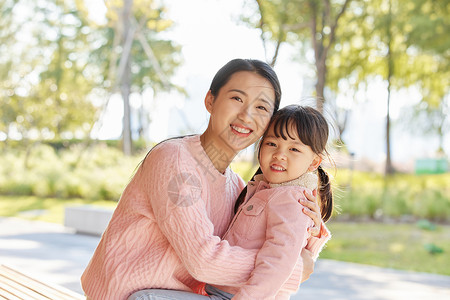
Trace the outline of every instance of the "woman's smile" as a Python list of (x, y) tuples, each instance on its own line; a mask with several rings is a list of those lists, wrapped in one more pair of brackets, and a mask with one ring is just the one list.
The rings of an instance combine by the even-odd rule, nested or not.
[(233, 133), (239, 136), (246, 137), (248, 137), (253, 131), (253, 130), (247, 127), (240, 125), (231, 124), (230, 126)]

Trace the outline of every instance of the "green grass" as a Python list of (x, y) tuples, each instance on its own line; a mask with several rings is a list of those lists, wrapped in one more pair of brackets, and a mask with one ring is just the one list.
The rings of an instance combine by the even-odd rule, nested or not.
[[(332, 237), (319, 257), (331, 259), (398, 269), (441, 274), (450, 276), (450, 229), (450, 225), (438, 225), (424, 221), (412, 224), (388, 224), (368, 222), (356, 223), (335, 222), (333, 218), (327, 225), (332, 233)], [(63, 224), (64, 207), (70, 205), (79, 205), (88, 204), (111, 207), (115, 207), (117, 202), (101, 200), (96, 201), (80, 199), (43, 198), (32, 196), (0, 196), (0, 216), (10, 216)], [(437, 253), (440, 249), (443, 253)]]
[(330, 221), (327, 226), (332, 233), (332, 237), (319, 257), (324, 258), (366, 264), (389, 268), (450, 275), (450, 225), (438, 225), (430, 226), (428, 230), (421, 228), (420, 223), (412, 224), (388, 224), (367, 222), (363, 223), (347, 223)]

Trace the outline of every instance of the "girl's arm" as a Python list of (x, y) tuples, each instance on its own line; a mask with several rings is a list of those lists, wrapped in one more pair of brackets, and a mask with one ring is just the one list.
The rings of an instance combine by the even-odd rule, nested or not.
[(302, 206), (298, 203), (299, 195), (302, 196), (300, 192), (292, 189), (277, 188), (277, 190), (270, 198), (266, 206), (267, 225), (266, 234), (266, 240), (256, 257), (255, 268), (249, 279), (236, 295), (233, 299), (273, 299), (285, 282), (290, 278), (295, 266), (299, 263), (298, 269), (302, 270), (300, 255), (302, 248), (306, 245), (308, 236), (307, 228), (313, 225), (312, 220), (302, 212)]
[(239, 285), (245, 282), (253, 269), (257, 251), (230, 246), (227, 241), (222, 241), (219, 237), (214, 235), (214, 226), (208, 216), (204, 198), (209, 196), (209, 186), (196, 168), (195, 163), (186, 163), (193, 158), (180, 151), (178, 145), (171, 145), (154, 149), (146, 159), (140, 170), (143, 179), (146, 192), (148, 194), (156, 221), (160, 229), (190, 274), (199, 281), (220, 285)]

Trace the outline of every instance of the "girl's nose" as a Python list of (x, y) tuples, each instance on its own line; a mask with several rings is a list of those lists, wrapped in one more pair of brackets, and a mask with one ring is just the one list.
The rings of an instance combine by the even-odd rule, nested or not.
[(278, 160), (286, 160), (286, 156), (282, 150), (277, 150), (273, 155), (274, 158)]

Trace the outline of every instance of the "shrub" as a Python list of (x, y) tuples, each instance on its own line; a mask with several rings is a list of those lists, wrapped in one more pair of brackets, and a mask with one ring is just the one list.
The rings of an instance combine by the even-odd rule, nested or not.
[[(0, 194), (19, 195), (35, 195), (43, 197), (50, 197), (118, 200), (123, 190), (129, 181), (139, 163), (145, 157), (146, 152), (127, 158), (116, 148), (102, 143), (86, 148), (78, 144), (72, 144), (70, 148), (57, 150), (47, 145), (40, 144), (32, 147), (25, 165), (26, 154), (25, 150), (12, 149), (4, 150), (0, 158)], [(340, 170), (329, 170), (330, 175), (335, 175), (332, 181), (337, 208), (335, 218), (378, 218), (382, 217), (401, 218), (408, 216), (446, 222), (450, 222), (450, 174), (426, 175), (397, 174), (386, 178), (380, 174), (338, 169)], [(232, 169), (247, 182), (254, 173), (257, 168), (249, 162), (237, 162), (232, 164)]]

